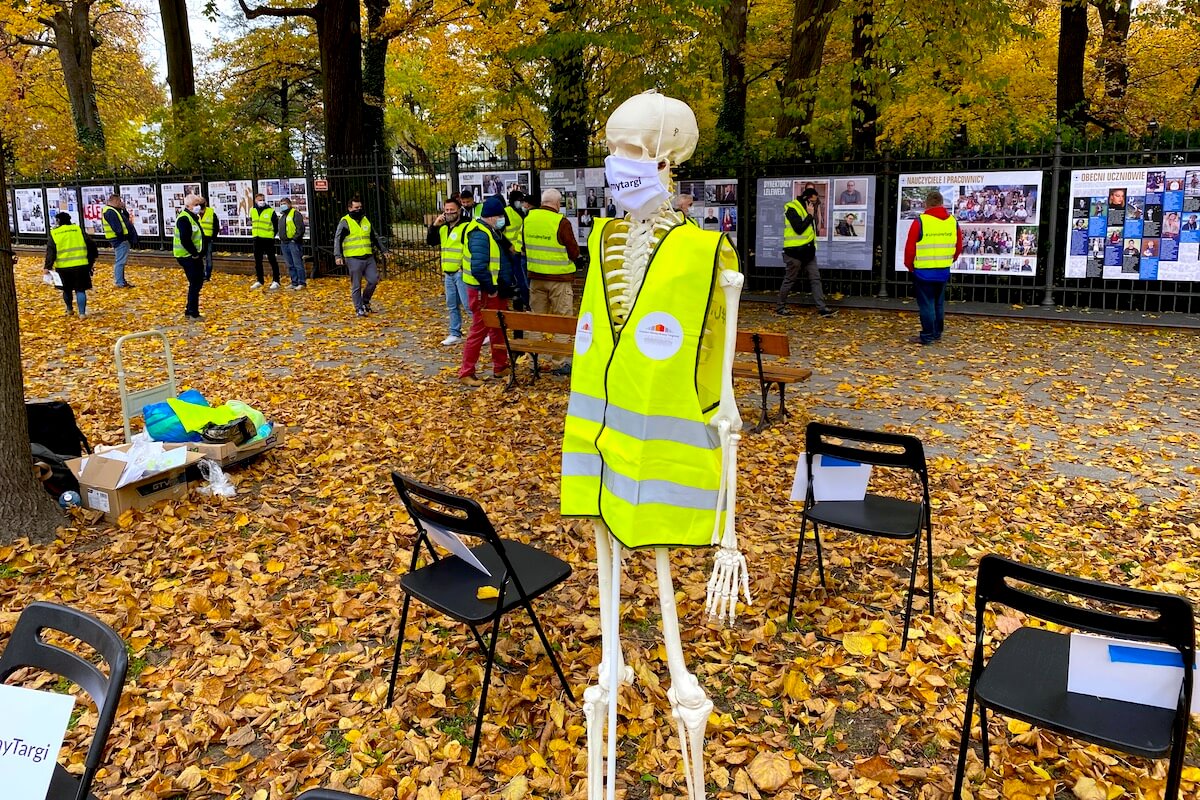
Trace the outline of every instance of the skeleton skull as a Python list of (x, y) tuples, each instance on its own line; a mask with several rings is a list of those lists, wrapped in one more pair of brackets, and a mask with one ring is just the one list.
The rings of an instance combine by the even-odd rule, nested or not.
[(660, 162), (666, 160), (669, 165), (677, 165), (687, 160), (693, 154), (698, 138), (698, 126), (693, 112), (684, 102), (660, 94), (652, 90), (631, 97), (613, 111), (606, 125), (607, 146), (611, 154), (630, 159)]

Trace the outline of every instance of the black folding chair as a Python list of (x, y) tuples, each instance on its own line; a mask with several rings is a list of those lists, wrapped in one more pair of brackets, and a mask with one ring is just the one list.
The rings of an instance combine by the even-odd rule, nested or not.
[[(902, 647), (906, 647), (917, 573), (919, 569), (920, 533), (924, 527), (927, 548), (929, 612), (934, 613), (934, 601), (929, 482), (922, 442), (913, 436), (843, 427), (810, 421), (806, 429), (806, 448), (807, 490), (789, 600), (788, 621), (792, 622), (801, 556), (803, 552), (807, 525), (812, 521), (820, 579), (823, 588), (827, 588), (819, 528), (822, 524), (854, 532), (900, 540), (913, 539), (911, 572), (905, 608)], [(920, 502), (869, 493), (861, 501), (816, 501), (813, 490), (813, 460), (819, 455), (876, 466), (912, 470), (920, 480), (922, 495)], [(873, 449), (850, 445), (847, 441), (887, 448)]]
[[(987, 708), (1034, 725), (1123, 752), (1154, 759), (1170, 757), (1164, 800), (1174, 800), (1178, 797), (1188, 729), (1196, 654), (1193, 610), (1186, 598), (1066, 576), (990, 554), (980, 560), (976, 591), (976, 638), (955, 779), (954, 797), (960, 799), (974, 702), (979, 704), (983, 764), (989, 766)], [(985, 610), (988, 603), (997, 603), (1039, 619), (1080, 630), (1133, 641), (1164, 643), (1177, 649), (1186, 665), (1175, 710), (1069, 692), (1067, 688), (1070, 634), (1023, 626), (1004, 639), (984, 665)], [(1013, 582), (1106, 605), (1108, 610), (1088, 608), (1013, 585)], [(1142, 611), (1139, 618), (1118, 613), (1118, 609)]]
[[(97, 707), (99, 718), (86, 756), (82, 775), (76, 777), (56, 763), (46, 800), (94, 800), (90, 787), (100, 762), (122, 693), (128, 662), (125, 644), (117, 633), (104, 623), (81, 611), (45, 602), (38, 601), (31, 604), (21, 613), (0, 659), (0, 682), (5, 682), (19, 669), (30, 667), (61, 676), (82, 688)], [(107, 663), (107, 676), (89, 660), (45, 640), (42, 635), (47, 630), (63, 633), (89, 645)]]
[(363, 796), (330, 789), (319, 788), (309, 790), (300, 795), (296, 800), (367, 800)]
[[(572, 573), (569, 564), (536, 548), (514, 540), (501, 539), (477, 502), (432, 488), (393, 471), (393, 482), (417, 529), (410, 570), (400, 581), (405, 594), (386, 703), (392, 705), (397, 671), (405, 633), (410, 600), (414, 598), (469, 627), (486, 658), (475, 730), (468, 764), (473, 764), (478, 750), (501, 617), (519, 605), (526, 610), (566, 694), (574, 701), (568, 682), (530, 602), (566, 579)], [(471, 549), (472, 554), (491, 572), (490, 578), (459, 557), (439, 558), (430, 539), (430, 530), (451, 532), (485, 541)], [(496, 599), (478, 599), (477, 592), (483, 586), (494, 586), (500, 593)], [(491, 638), (486, 644), (477, 627), (491, 622)], [(430, 555), (432, 562), (418, 569), (422, 544)]]

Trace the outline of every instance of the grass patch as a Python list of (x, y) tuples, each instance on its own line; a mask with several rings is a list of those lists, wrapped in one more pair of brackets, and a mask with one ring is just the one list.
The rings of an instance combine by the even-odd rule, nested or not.
[(371, 576), (366, 573), (348, 573), (338, 572), (328, 579), (329, 584), (341, 589), (348, 589), (356, 587), (371, 581)]
[(467, 732), (473, 725), (474, 719), (464, 716), (454, 716), (440, 720), (437, 724), (437, 728), (442, 732), (465, 747), (470, 745), (470, 739)]
[(332, 754), (336, 756), (343, 756), (347, 754), (350, 748), (350, 743), (344, 736), (340, 730), (330, 730), (322, 739), (322, 745)]

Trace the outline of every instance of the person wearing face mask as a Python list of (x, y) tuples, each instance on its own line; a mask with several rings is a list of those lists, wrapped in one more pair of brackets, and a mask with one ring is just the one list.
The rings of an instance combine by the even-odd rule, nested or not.
[(184, 315), (189, 320), (203, 320), (199, 312), (199, 296), (204, 283), (203, 240), (200, 222), (200, 214), (202, 210), (202, 198), (194, 194), (189, 194), (184, 199), (184, 207), (180, 212), (176, 220), (173, 241), (173, 254), (185, 272), (188, 282), (187, 298)]
[(199, 219), (202, 236), (204, 269), (205, 281), (211, 280), (213, 265), (213, 252), (215, 240), (218, 234), (218, 226), (215, 211), (205, 198), (201, 197), (202, 210)]
[[(334, 236), (335, 265), (347, 267), (351, 286), (351, 297), (357, 316), (364, 317), (371, 313), (370, 302), (379, 281), (379, 276), (375, 253), (383, 251), (382, 243), (365, 215), (361, 199), (355, 195), (348, 204), (348, 213), (340, 220)], [(365, 291), (362, 284), (365, 278), (366, 284)]]
[(460, 383), (469, 387), (479, 387), (483, 382), (476, 376), (476, 367), (484, 339), (490, 339), (494, 377), (505, 377), (510, 369), (508, 352), (504, 345), (503, 335), (499, 328), (489, 328), (484, 324), (482, 309), (508, 310), (507, 298), (512, 292), (512, 264), (513, 248), (502, 232), (505, 220), (503, 200), (497, 196), (487, 198), (482, 207), (480, 218), (470, 222), (466, 228), (462, 267), (464, 280), (467, 285), (469, 307), (472, 313), (472, 323), (465, 342), (459, 374)]
[(443, 211), (429, 228), (427, 234), (427, 245), (440, 247), (441, 266), (444, 278), (444, 289), (449, 318), (449, 335), (440, 343), (445, 347), (463, 342), (461, 309), (470, 309), (467, 290), (462, 272), (464, 237), (469, 221), (463, 217), (459, 200), (451, 197), (444, 202)]
[(274, 245), (278, 220), (274, 209), (268, 206), (264, 194), (255, 194), (254, 205), (250, 212), (252, 224), (253, 247), (256, 275), (256, 282), (250, 287), (254, 289), (261, 288), (265, 281), (263, 263), (264, 256), (268, 259), (272, 273), (272, 282), (268, 288), (274, 290), (280, 289), (279, 278), (280, 274)]
[(530, 311), (530, 295), (526, 260), (524, 252), (523, 227), (528, 212), (525, 202), (526, 197), (520, 189), (515, 188), (509, 192), (508, 205), (505, 209), (504, 235), (513, 246), (513, 283), (514, 287), (513, 308), (518, 311)]
[(74, 314), (72, 303), (73, 298), (81, 319), (86, 317), (87, 300), (86, 293), (92, 286), (91, 278), (98, 250), (93, 240), (78, 225), (74, 224), (68, 212), (58, 212), (55, 218), (57, 226), (51, 230), (47, 242), (44, 266), (44, 272), (48, 275), (53, 271), (58, 275), (68, 317)]
[(277, 226), (277, 234), (281, 244), (281, 252), (288, 270), (292, 290), (301, 290), (306, 288), (306, 271), (303, 258), (303, 240), (305, 232), (305, 221), (303, 215), (292, 206), (290, 199), (285, 197), (280, 203)]
[[(524, 250), (529, 279), (530, 308), (535, 313), (569, 316), (573, 314), (573, 284), (577, 264), (580, 259), (580, 249), (569, 221), (560, 212), (562, 196), (557, 189), (550, 188), (542, 191), (540, 207), (529, 212), (523, 225)], [(539, 359), (539, 365), (563, 375), (570, 375), (570, 361), (566, 360), (555, 369), (550, 358)]]

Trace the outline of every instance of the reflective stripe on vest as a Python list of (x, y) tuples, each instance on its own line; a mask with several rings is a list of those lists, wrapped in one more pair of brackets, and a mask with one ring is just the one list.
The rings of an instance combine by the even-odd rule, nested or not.
[(128, 226), (125, 221), (119, 210), (107, 204), (102, 207), (101, 217), (103, 234), (107, 240), (114, 240), (117, 236), (117, 232), (113, 230), (108, 220), (107, 213), (113, 210), (117, 215), (121, 228), (121, 233), (128, 236), (129, 232)]
[(717, 518), (717, 500), (721, 477), (721, 454), (716, 431), (708, 425), (719, 397), (725, 312), (722, 292), (714, 291), (719, 250), (724, 236), (685, 224), (675, 227), (663, 240), (653, 256), (633, 312), (620, 333), (613, 335), (601, 262), (608, 236), (627, 225), (623, 220), (598, 220), (589, 239), (591, 265), (585, 285), (577, 331), (563, 447), (561, 509), (565, 516), (600, 516), (624, 546), (709, 545)]
[(197, 220), (185, 210), (180, 212), (176, 219), (173, 237), (173, 255), (178, 258), (191, 257), (191, 255), (183, 245), (180, 236), (179, 222), (186, 217), (191, 227), (191, 239), (196, 251), (200, 252), (203, 246), (201, 230)]
[(809, 213), (799, 200), (791, 200), (785, 206), (785, 219), (783, 248), (802, 246), (816, 241), (816, 235), (813, 224), (808, 225), (802, 233), (796, 233), (793, 229), (792, 224), (786, 218), (786, 211), (791, 209), (796, 211), (802, 221), (810, 217)]
[(486, 235), (489, 245), (489, 270), (491, 274), (493, 286), (498, 286), (499, 282), (500, 262), (500, 251), (498, 243), (488, 227), (477, 219), (473, 219), (464, 228), (462, 234), (462, 253), (461, 266), (464, 284), (476, 287), (481, 285), (472, 273), (472, 262), (469, 241), (470, 234), (477, 230), (481, 231)]
[(290, 241), (295, 238), (297, 229), (295, 222), (296, 209), (290, 207), (287, 212), (282, 216), (285, 223), (284, 230), (286, 239)]
[(558, 232), (563, 216), (550, 210), (539, 208), (530, 210), (525, 219), (523, 227), (524, 247), (527, 269), (530, 274), (569, 274), (574, 272), (575, 268), (568, 256), (565, 246), (558, 242)]
[(438, 229), (440, 238), (441, 256), (441, 267), (443, 272), (452, 274), (463, 268), (463, 251), (465, 243), (465, 232), (469, 226), (469, 221), (464, 221), (454, 226), (443, 225)]
[(342, 242), (342, 252), (344, 257), (355, 257), (360, 258), (370, 256), (372, 252), (371, 233), (371, 226), (369, 221), (364, 217), (361, 222), (357, 222), (347, 214), (342, 219), (347, 225), (348, 233)]
[(88, 262), (87, 247), (83, 232), (78, 225), (69, 224), (50, 229), (56, 250), (55, 268), (64, 269), (87, 266)]
[(212, 239), (215, 230), (216, 218), (214, 209), (210, 206), (206, 206), (203, 213), (200, 216), (199, 223), (203, 236)]
[(270, 206), (260, 211), (257, 207), (252, 207), (250, 213), (252, 224), (252, 235), (256, 238), (262, 238), (273, 239), (275, 236), (275, 231), (273, 223), (274, 211)]
[(914, 261), (913, 265), (914, 269), (946, 269), (952, 266), (957, 245), (957, 221), (951, 216), (944, 220), (922, 213), (919, 218), (922, 226), (921, 235), (916, 244)]
[(505, 208), (506, 223), (505, 234), (513, 246), (514, 250), (519, 253), (523, 251), (523, 239), (522, 234), (525, 218), (514, 208), (509, 206)]

